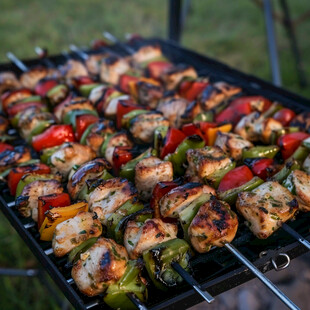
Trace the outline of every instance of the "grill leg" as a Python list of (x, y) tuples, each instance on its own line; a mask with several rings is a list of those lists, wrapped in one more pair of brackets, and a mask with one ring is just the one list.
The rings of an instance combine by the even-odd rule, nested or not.
[(277, 48), (275, 34), (273, 19), (272, 13), (272, 9), (271, 5), (270, 0), (265, 0), (263, 1), (264, 7), (264, 11), (266, 27), (268, 44), (270, 62), (272, 74), (272, 78), (273, 82), (276, 86), (281, 86), (281, 78), (279, 65)]
[(173, 41), (178, 43), (180, 42), (181, 32), (181, 9), (182, 5), (181, 0), (169, 0), (169, 12), (168, 16), (169, 20), (168, 38)]

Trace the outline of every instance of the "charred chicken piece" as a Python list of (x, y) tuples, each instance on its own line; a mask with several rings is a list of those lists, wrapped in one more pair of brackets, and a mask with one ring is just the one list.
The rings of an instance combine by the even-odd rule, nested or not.
[(136, 83), (136, 85), (138, 101), (141, 105), (155, 109), (157, 106), (160, 99), (162, 98), (164, 91), (163, 87), (156, 81), (141, 80)]
[(86, 67), (85, 66), (82, 62), (76, 60), (70, 59), (64, 65), (60, 67), (60, 71), (62, 75), (63, 76), (64, 76), (69, 84), (70, 84), (72, 78), (77, 77), (84, 76), (88, 76), (88, 72)]
[(213, 109), (225, 100), (241, 92), (242, 88), (235, 86), (233, 86), (224, 82), (216, 82), (218, 83), (211, 84), (206, 87), (201, 94), (199, 98), (199, 101), (203, 110), (207, 111)]
[(102, 82), (104, 82), (115, 85), (118, 83), (120, 75), (124, 74), (124, 73), (130, 69), (129, 63), (126, 59), (118, 57), (114, 55), (110, 55), (102, 60), (100, 67), (100, 78)]
[(82, 145), (78, 143), (71, 142), (67, 142), (62, 144), (60, 148), (54, 153), (52, 155), (50, 159), (51, 163), (51, 169), (52, 173), (59, 173), (62, 175), (63, 179), (67, 178), (70, 171), (74, 165), (80, 165), (91, 160), (95, 158), (96, 156), (95, 152), (88, 146)]
[(183, 125), (184, 121), (183, 115), (184, 115), (189, 104), (189, 103), (186, 99), (177, 97), (173, 97), (173, 98), (164, 99), (160, 101), (157, 110), (163, 113), (163, 116), (168, 120), (171, 127), (179, 128)]
[(187, 184), (179, 186), (173, 189), (166, 194), (161, 198), (159, 202), (160, 212), (163, 217), (167, 217), (178, 218), (179, 213), (185, 209), (188, 205), (200, 196), (205, 193), (210, 193), (215, 195), (215, 190), (207, 185), (203, 185), (199, 183), (187, 183)]
[(309, 133), (310, 131), (310, 112), (303, 112), (298, 115), (290, 122), (290, 126), (293, 127), (299, 127), (300, 129), (305, 131)]
[(131, 120), (130, 123), (130, 131), (135, 140), (139, 143), (152, 143), (154, 138), (154, 133), (155, 129), (159, 126), (169, 126), (169, 121), (159, 112), (153, 111), (155, 112), (150, 112), (143, 114), (138, 115)]
[(52, 242), (52, 246), (55, 257), (61, 257), (65, 255), (71, 251), (71, 250), (90, 238), (95, 237), (99, 237), (102, 232), (102, 227), (100, 222), (93, 213), (87, 212), (79, 212), (76, 216), (72, 218), (57, 225), (55, 231)]
[(107, 225), (107, 220), (111, 214), (117, 210), (120, 206), (128, 200), (137, 196), (137, 192), (132, 183), (128, 182), (128, 180), (119, 178), (114, 178), (108, 180), (97, 187), (89, 196), (89, 207), (92, 212), (96, 212), (100, 221), (103, 225)]
[(71, 274), (77, 286), (82, 293), (88, 296), (94, 296), (104, 292), (110, 284), (116, 283), (121, 278), (125, 272), (128, 259), (128, 255), (126, 251), (125, 247), (117, 244), (114, 240), (103, 238), (99, 238), (97, 242), (86, 252), (82, 254), (80, 260), (73, 266)]
[(63, 192), (63, 188), (59, 180), (53, 179), (47, 180), (37, 180), (25, 186), (23, 190), (21, 195), (16, 199), (16, 206), (21, 215), (25, 217), (29, 217), (31, 216), (33, 220), (37, 222), (38, 218), (38, 197), (51, 194), (59, 194)]
[(24, 73), (20, 76), (20, 81), (23, 87), (25, 87), (29, 89), (34, 89), (37, 83), (42, 79), (47, 77), (48, 76), (52, 76), (54, 73), (54, 71), (55, 70), (46, 68), (46, 67), (39, 66), (34, 68), (33, 68), (28, 71)]
[(124, 244), (126, 248), (131, 259), (136, 259), (140, 257), (144, 251), (150, 248), (155, 246), (160, 243), (176, 238), (178, 229), (176, 224), (168, 223), (163, 222), (161, 219), (156, 218), (152, 219), (148, 219), (143, 223), (138, 223), (134, 221), (128, 221), (124, 234)]
[(214, 145), (219, 147), (228, 155), (233, 158), (237, 161), (241, 159), (242, 157), (242, 150), (245, 148), (249, 148), (253, 147), (253, 144), (245, 139), (239, 135), (231, 133), (224, 133), (219, 131), (217, 134), (216, 140)]
[(135, 184), (139, 194), (142, 200), (147, 200), (151, 198), (152, 192), (154, 188), (158, 182), (167, 181), (173, 181), (173, 167), (171, 162), (167, 161), (163, 161), (156, 157), (152, 156), (143, 159), (139, 161), (135, 168)]
[(289, 191), (278, 183), (269, 181), (264, 183), (252, 191), (250, 192), (241, 192), (238, 196), (236, 204), (237, 209), (248, 222), (249, 229), (254, 233), (254, 235), (261, 239), (266, 239), (285, 222), (294, 217), (295, 212), (298, 210), (298, 203), (296, 199)]
[(293, 195), (296, 195), (299, 207), (299, 210), (305, 212), (309, 212), (310, 210), (310, 177), (306, 172), (299, 170), (293, 170), (283, 184)]
[(14, 150), (7, 150), (3, 152), (0, 153), (0, 172), (2, 172), (20, 163), (22, 163), (30, 160), (31, 156), (29, 148), (24, 146), (18, 146), (14, 147)]
[(162, 52), (160, 46), (158, 45), (147, 45), (139, 48), (132, 56), (132, 60), (137, 63), (142, 63), (162, 56)]
[(112, 168), (111, 166), (105, 159), (101, 158), (97, 158), (93, 160), (85, 163), (81, 165), (78, 169), (72, 176), (68, 183), (67, 188), (69, 193), (73, 200), (77, 199), (79, 194), (84, 187), (88, 185), (85, 183), (89, 180), (100, 178), (100, 177), (103, 173), (105, 170), (109, 170)]
[(218, 200), (216, 197), (212, 196), (210, 200), (202, 205), (190, 225), (188, 231), (189, 237), (194, 248), (197, 252), (202, 253), (209, 251), (212, 246), (222, 247), (226, 243), (232, 242), (236, 234), (238, 226), (238, 221), (237, 216), (230, 208), (229, 204), (223, 201)]
[(19, 81), (14, 73), (9, 71), (10, 72), (4, 72), (0, 73), (0, 95), (5, 92), (11, 90), (16, 89), (21, 87), (21, 85)]
[(103, 58), (107, 57), (107, 54), (96, 54), (92, 55), (89, 55), (85, 62), (86, 67), (90, 75), (95, 76), (99, 75), (100, 71), (100, 63)]

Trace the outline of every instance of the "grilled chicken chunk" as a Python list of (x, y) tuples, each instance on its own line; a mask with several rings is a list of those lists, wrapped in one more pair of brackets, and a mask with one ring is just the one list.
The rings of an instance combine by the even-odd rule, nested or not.
[(300, 210), (304, 212), (309, 212), (310, 210), (310, 177), (306, 172), (299, 170), (293, 170), (283, 184), (294, 196), (295, 194), (298, 202), (299, 207), (299, 211)]
[(130, 129), (129, 129), (135, 140), (139, 143), (152, 143), (154, 138), (154, 133), (155, 129), (159, 126), (169, 126), (169, 122), (161, 113), (154, 111), (155, 112), (150, 112), (136, 116), (135, 118), (131, 120), (130, 125)]
[(235, 133), (241, 136), (245, 139), (252, 142), (260, 140), (259, 139), (259, 138), (256, 131), (255, 130), (255, 122), (259, 119), (260, 115), (260, 113), (256, 111), (255, 111), (243, 117), (238, 123), (234, 129)]
[(184, 123), (188, 123), (193, 122), (194, 119), (198, 114), (203, 112), (201, 107), (198, 101), (196, 99), (188, 104), (184, 112), (181, 116), (181, 122)]
[(68, 183), (67, 187), (69, 193), (73, 200), (77, 199), (79, 194), (84, 187), (87, 186), (87, 181), (90, 180), (100, 178), (104, 171), (112, 168), (110, 164), (106, 160), (102, 158), (97, 158), (93, 160), (85, 163), (80, 166), (77, 171), (73, 174)]
[(306, 111), (304, 112), (299, 114), (290, 122), (290, 126), (295, 127), (299, 127), (300, 129), (309, 133), (310, 131), (310, 112)]
[(298, 203), (296, 199), (287, 189), (276, 182), (266, 182), (250, 192), (243, 192), (239, 194), (236, 204), (237, 209), (249, 223), (249, 228), (258, 238), (263, 239), (267, 238), (285, 222), (294, 217), (295, 212), (298, 210)]
[(228, 84), (224, 82), (216, 82), (218, 83), (211, 84), (206, 87), (201, 94), (199, 98), (199, 101), (203, 110), (207, 111), (212, 109), (219, 105), (220, 103), (236, 94), (238, 94), (242, 89), (236, 86), (233, 86)]
[(139, 161), (135, 168), (135, 184), (139, 194), (142, 200), (147, 200), (151, 198), (152, 192), (157, 183), (163, 181), (173, 181), (173, 167), (171, 162), (167, 161), (163, 161), (157, 157), (151, 156), (152, 157), (145, 158)]
[(62, 144), (60, 148), (54, 153), (52, 155), (50, 159), (51, 163), (51, 169), (52, 173), (59, 173), (63, 176), (63, 180), (67, 178), (70, 171), (74, 165), (80, 165), (91, 160), (95, 158), (96, 156), (95, 152), (88, 146), (82, 145), (78, 143), (71, 142), (67, 142)]
[(3, 72), (1, 73), (0, 74), (0, 95), (9, 90), (14, 89), (21, 87), (21, 83), (19, 81), (16, 77), (16, 75), (12, 72)]
[(86, 67), (90, 75), (95, 76), (99, 75), (100, 71), (100, 63), (103, 58), (107, 57), (107, 55), (105, 54), (95, 54), (93, 55), (89, 55), (85, 62)]
[(82, 254), (80, 260), (73, 266), (71, 274), (77, 286), (82, 293), (88, 296), (94, 296), (104, 292), (109, 285), (117, 282), (122, 277), (125, 272), (128, 259), (128, 255), (126, 251), (125, 247), (117, 244), (114, 240), (103, 238), (99, 238), (97, 242), (86, 252)]
[(175, 89), (181, 80), (185, 77), (191, 77), (194, 79), (198, 78), (196, 70), (191, 66), (183, 64), (179, 64), (175, 66), (174, 66), (166, 71), (163, 75), (162, 78), (164, 83), (167, 90), (171, 90)]
[(12, 150), (7, 150), (3, 152), (0, 153), (0, 173), (20, 163), (22, 163), (30, 160), (31, 156), (29, 148), (28, 148), (24, 146), (17, 146), (11, 151)]
[(159, 202), (160, 212), (163, 217), (170, 217), (177, 218), (180, 212), (184, 210), (188, 205), (200, 196), (205, 193), (209, 193), (213, 195), (216, 194), (214, 189), (206, 185), (203, 185), (199, 183), (187, 183), (187, 184), (179, 186), (173, 189), (166, 194), (161, 198)]
[(21, 195), (16, 199), (16, 206), (21, 215), (25, 217), (29, 217), (31, 216), (34, 221), (38, 221), (38, 197), (51, 194), (59, 194), (63, 192), (63, 188), (59, 180), (53, 179), (47, 180), (37, 180), (25, 186), (23, 190)]
[(133, 144), (130, 140), (126, 132), (120, 132), (115, 134), (110, 138), (109, 139), (104, 155), (108, 162), (112, 164), (113, 162), (113, 153), (116, 146), (129, 146), (129, 147), (133, 146)]
[(253, 144), (245, 139), (239, 135), (231, 133), (224, 133), (219, 131), (217, 134), (216, 140), (214, 145), (219, 147), (228, 155), (233, 158), (237, 161), (241, 159), (242, 157), (242, 150), (246, 148), (250, 148), (253, 147)]
[(72, 218), (57, 225), (54, 234), (52, 244), (53, 251), (56, 257), (60, 257), (65, 255), (83, 242), (91, 238), (100, 236), (102, 232), (102, 227), (100, 222), (94, 214), (89, 212), (79, 212), (76, 216)]
[(186, 99), (174, 97), (175, 98), (170, 98), (162, 100), (159, 103), (157, 110), (163, 113), (163, 116), (168, 120), (171, 127), (180, 128), (184, 121), (183, 116), (189, 103)]
[(160, 46), (158, 45), (147, 45), (139, 48), (132, 56), (133, 61), (137, 63), (142, 63), (159, 57), (162, 56), (162, 52)]
[(278, 121), (272, 118), (268, 118), (264, 119), (261, 118), (255, 122), (254, 126), (254, 130), (259, 138), (262, 142), (267, 144), (270, 143), (270, 140), (272, 132), (275, 131), (275, 132), (283, 128), (282, 124)]
[(104, 119), (101, 119), (93, 125), (89, 133), (86, 138), (86, 145), (90, 146), (96, 153), (99, 157), (100, 153), (100, 147), (105, 140), (107, 134), (111, 134), (115, 132), (115, 129), (113, 121)]
[(143, 223), (138, 223), (134, 221), (128, 221), (124, 234), (124, 244), (126, 248), (131, 259), (136, 259), (140, 257), (144, 251), (150, 248), (155, 246), (160, 243), (176, 238), (178, 229), (176, 224), (168, 223), (163, 222), (160, 218), (156, 218), (152, 219), (148, 219)]
[(20, 81), (23, 87), (25, 87), (29, 89), (34, 89), (37, 83), (42, 79), (48, 76), (54, 75), (53, 74), (54, 71), (45, 67), (40, 67), (42, 66), (38, 67), (35, 67), (24, 73), (20, 76)]
[(103, 225), (107, 225), (107, 220), (111, 214), (115, 211), (124, 203), (128, 200), (135, 197), (137, 193), (132, 183), (128, 182), (128, 180), (119, 178), (114, 178), (108, 180), (97, 187), (89, 196), (89, 202), (88, 200), (90, 210), (97, 213), (99, 219)]
[(223, 201), (218, 200), (215, 196), (212, 196), (210, 200), (202, 205), (188, 228), (188, 234), (194, 249), (200, 253), (208, 252), (212, 246), (222, 247), (226, 243), (232, 242), (236, 234), (238, 226), (238, 221), (237, 216), (230, 208), (229, 204)]
[(232, 164), (232, 160), (226, 155), (222, 149), (217, 146), (207, 146), (201, 149), (191, 149), (186, 152), (187, 159), (188, 163), (188, 167), (186, 171), (186, 177), (193, 181), (194, 180), (204, 181), (208, 181), (208, 179), (212, 179), (212, 174), (222, 169), (225, 169), (228, 165)]
[(156, 81), (148, 82), (150, 81), (145, 80), (141, 80), (136, 83), (136, 85), (137, 95), (139, 104), (143, 105), (144, 106), (149, 107), (154, 110), (157, 106), (159, 101), (163, 96), (164, 90), (160, 83)]
[(71, 59), (67, 61), (66, 64), (60, 67), (60, 71), (63, 76), (65, 76), (65, 77), (70, 84), (70, 82), (71, 78), (83, 76), (88, 76), (88, 72), (86, 67), (85, 66), (82, 62), (75, 60)]
[(110, 55), (102, 60), (100, 67), (100, 78), (102, 82), (104, 82), (115, 85), (118, 83), (120, 75), (124, 74), (124, 73), (130, 69), (130, 67), (127, 60), (123, 58), (118, 57), (114, 55)]

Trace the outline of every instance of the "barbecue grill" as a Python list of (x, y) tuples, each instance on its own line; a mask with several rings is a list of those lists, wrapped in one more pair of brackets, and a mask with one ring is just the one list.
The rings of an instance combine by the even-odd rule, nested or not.
[[(159, 44), (165, 56), (175, 63), (186, 63), (195, 67), (199, 75), (209, 76), (212, 82), (219, 81), (224, 81), (241, 87), (246, 94), (262, 95), (273, 101), (277, 101), (299, 113), (310, 110), (310, 100), (297, 95), (254, 77), (240, 72), (214, 60), (179, 46), (174, 43), (160, 39), (150, 39), (136, 41), (130, 48), (136, 48), (141, 44)], [(68, 299), (76, 309), (97, 309), (108, 308), (99, 297), (87, 297), (80, 293), (70, 276), (71, 269), (66, 266), (66, 258), (56, 258), (50, 250), (50, 242), (39, 241), (39, 235), (33, 221), (29, 219), (22, 218), (14, 208), (14, 204), (7, 188), (2, 184), (2, 197), (0, 197), (0, 205), (1, 209), (12, 225), (23, 239)], [(237, 235), (232, 243), (251, 261), (264, 273), (274, 268), (279, 269), (288, 264), (288, 259), (292, 260), (308, 251), (305, 247), (290, 236), (283, 230), (279, 230), (266, 240), (259, 240), (248, 230), (244, 223), (240, 223)], [(205, 254), (197, 254), (191, 261), (193, 275), (203, 289), (206, 289), (213, 297), (245, 282), (255, 277), (253, 273), (239, 263), (236, 257), (224, 248), (216, 248)], [(185, 283), (177, 288), (164, 293), (151, 286), (149, 290), (149, 299), (146, 305), (148, 309), (184, 309), (199, 303), (203, 299)], [(309, 223), (310, 213), (299, 215), (296, 220), (288, 224), (306, 239), (310, 241)], [(107, 49), (121, 55), (127, 55), (128, 47), (121, 43), (117, 43)], [(58, 65), (64, 63), (66, 59), (61, 55), (47, 58), (53, 63)], [(0, 71), (10, 70), (19, 73), (13, 64), (1, 64)], [(40, 64), (41, 60), (36, 59), (23, 62), (29, 67)], [(76, 53), (71, 53), (70, 57), (77, 58)], [(84, 51), (88, 53), (95, 53), (95, 51)]]

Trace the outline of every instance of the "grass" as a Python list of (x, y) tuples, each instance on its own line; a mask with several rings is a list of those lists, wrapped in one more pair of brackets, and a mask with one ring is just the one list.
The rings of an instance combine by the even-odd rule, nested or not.
[[(167, 0), (147, 1), (138, 0), (134, 1), (80, 0), (55, 1), (41, 0), (0, 0), (0, 62), (6, 62), (5, 53), (12, 50), (20, 58), (30, 58), (34, 57), (33, 47), (37, 45), (48, 48), (51, 54), (55, 54), (67, 48), (69, 43), (74, 43), (78, 45), (87, 45), (95, 38), (100, 38), (103, 30), (109, 31), (121, 39), (125, 33), (139, 33), (144, 36), (154, 36), (165, 37), (167, 32)], [(264, 18), (261, 10), (248, 0), (238, 0), (234, 1), (220, 0), (216, 1), (212, 0), (200, 1), (191, 1), (191, 5), (186, 22), (182, 42), (185, 46), (217, 59), (243, 71), (270, 81), (270, 73), (265, 31)], [(58, 308), (38, 280), (0, 277), (0, 309), (53, 309)], [(3, 215), (0, 219), (0, 267), (23, 268), (35, 268), (38, 263)], [(298, 85), (294, 61), (285, 32), (281, 26), (277, 24), (276, 28), (281, 70), (284, 87), (305, 96), (310, 97), (310, 88), (301, 89)], [(310, 40), (307, 40), (310, 30), (310, 19), (296, 28), (297, 36), (307, 77), (310, 85)], [(290, 1), (293, 18), (307, 10), (308, 0)], [(274, 1), (275, 6), (279, 2)]]

